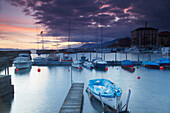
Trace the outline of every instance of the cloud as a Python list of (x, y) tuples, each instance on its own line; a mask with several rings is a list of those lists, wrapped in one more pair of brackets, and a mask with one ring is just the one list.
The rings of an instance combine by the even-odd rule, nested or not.
[[(84, 37), (85, 42), (95, 42), (96, 38), (96, 32), (97, 26), (102, 25), (106, 27), (103, 30), (103, 36), (105, 41), (112, 40), (115, 38), (130, 36), (130, 32), (135, 29), (144, 25), (145, 22), (148, 21), (148, 24), (161, 30), (170, 30), (170, 21), (167, 19), (170, 18), (170, 6), (169, 8), (170, 1), (168, 0), (128, 0), (88, 0), (7, 0), (13, 5), (19, 7), (23, 7), (23, 11), (26, 15), (30, 15), (34, 17), (36, 21), (36, 24), (40, 24), (46, 27), (48, 31), (46, 33), (47, 36), (54, 36), (52, 35), (63, 37), (63, 41), (68, 41), (69, 24), (70, 22), (70, 33), (72, 42), (82, 42), (83, 28), (84, 30)], [(98, 37), (101, 35), (98, 33)], [(100, 29), (97, 31), (100, 32)]]

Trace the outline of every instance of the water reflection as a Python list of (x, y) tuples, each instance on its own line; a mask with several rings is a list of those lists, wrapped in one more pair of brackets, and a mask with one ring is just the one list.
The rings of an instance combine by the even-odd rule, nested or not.
[(10, 97), (8, 97), (4, 99), (0, 98), (0, 106), (1, 104), (0, 108), (0, 112), (3, 113), (9, 113), (11, 110), (11, 106), (13, 102), (14, 97), (12, 96)]
[(15, 70), (15, 74), (18, 75), (28, 75), (29, 74), (32, 67), (24, 69), (17, 70), (19, 71)]

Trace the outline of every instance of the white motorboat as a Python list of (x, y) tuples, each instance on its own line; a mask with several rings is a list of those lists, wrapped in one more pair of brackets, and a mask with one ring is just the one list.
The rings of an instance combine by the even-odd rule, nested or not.
[(30, 55), (26, 53), (22, 53), (21, 55), (20, 53), (18, 57), (14, 59), (14, 63), (13, 61), (15, 67), (17, 68), (15, 69), (20, 69), (29, 68), (32, 64), (31, 60), (31, 56)]
[(72, 67), (80, 69), (83, 68), (81, 66), (81, 62), (79, 61), (73, 61), (72, 66)]
[(83, 66), (89, 69), (93, 69), (94, 67), (93, 63), (91, 62), (86, 61), (86, 62), (83, 63)]
[(93, 60), (93, 65), (94, 63), (95, 68), (101, 68), (105, 69), (107, 65), (107, 62), (106, 61), (101, 59), (102, 58), (95, 58), (97, 59)]

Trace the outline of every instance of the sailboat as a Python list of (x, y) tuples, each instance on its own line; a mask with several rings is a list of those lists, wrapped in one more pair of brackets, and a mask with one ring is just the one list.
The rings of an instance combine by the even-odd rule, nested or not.
[[(71, 62), (70, 61), (72, 62), (73, 60), (71, 56), (70, 57), (69, 52), (65, 52), (67, 53), (63, 53), (63, 59), (62, 57), (61, 61), (64, 61), (69, 62), (67, 61)], [(70, 20), (69, 23), (69, 28), (68, 32), (69, 30), (68, 35), (68, 50), (67, 51), (71, 50), (69, 43), (70, 41)]]
[[(101, 59), (100, 57), (96, 57), (96, 59), (93, 59), (93, 63), (95, 67), (96, 68), (100, 68), (105, 69), (107, 65), (107, 62), (106, 61), (102, 59), (102, 55), (103, 51), (102, 51), (101, 52)], [(102, 25), (101, 27), (101, 50), (102, 50), (102, 43), (103, 36)], [(101, 26), (102, 24), (102, 19), (101, 21)]]

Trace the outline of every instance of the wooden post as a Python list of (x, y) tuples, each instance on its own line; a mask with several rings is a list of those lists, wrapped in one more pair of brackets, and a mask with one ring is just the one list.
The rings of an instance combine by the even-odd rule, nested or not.
[(71, 87), (73, 82), (72, 75), (72, 65), (71, 67)]
[(5, 76), (6, 74), (6, 62), (5, 64)]
[(105, 51), (104, 53), (104, 61), (105, 59)]
[(7, 63), (7, 75), (9, 75), (9, 60)]
[(115, 52), (115, 61), (117, 61), (117, 52)]
[(126, 53), (126, 61), (127, 59), (127, 51)]
[(138, 53), (138, 62), (139, 60), (139, 54), (141, 53)]
[(90, 52), (90, 62), (91, 60), (91, 50)]

